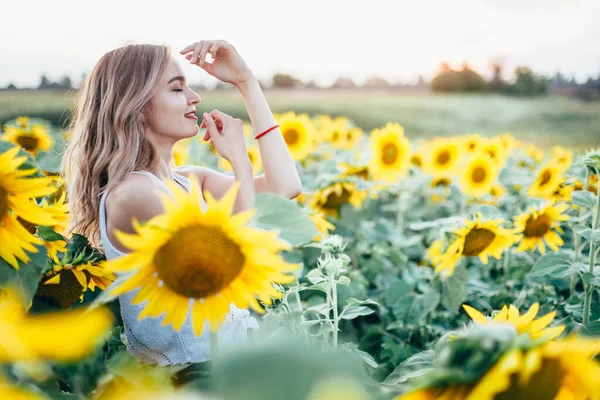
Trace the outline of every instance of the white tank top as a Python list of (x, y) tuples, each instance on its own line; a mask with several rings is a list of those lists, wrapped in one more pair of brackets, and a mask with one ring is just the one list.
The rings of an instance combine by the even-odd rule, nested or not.
[[(195, 298), (189, 298), (187, 317), (181, 331), (175, 331), (171, 325), (161, 326), (162, 317), (147, 317), (138, 322), (137, 316), (147, 303), (131, 304), (131, 300), (139, 292), (139, 288), (119, 296), (120, 308), (124, 326), (127, 350), (143, 363), (157, 364), (162, 366), (175, 364), (203, 362), (211, 359), (210, 330), (207, 321), (203, 332), (199, 337), (195, 336), (191, 319), (191, 311)], [(251, 317), (248, 310), (238, 308), (232, 303), (224, 323), (217, 333), (217, 347), (224, 347), (247, 341), (247, 328), (259, 329), (258, 323), (255, 318)], [(99, 223), (102, 243), (106, 257), (109, 260), (126, 255), (113, 246), (108, 237), (106, 226), (106, 218), (105, 203), (108, 192), (102, 193), (99, 210)], [(172, 171), (175, 181), (190, 191), (191, 180), (185, 176)], [(169, 189), (165, 182), (149, 171), (132, 171), (136, 173), (146, 175)], [(204, 212), (207, 206), (201, 193), (201, 206)]]

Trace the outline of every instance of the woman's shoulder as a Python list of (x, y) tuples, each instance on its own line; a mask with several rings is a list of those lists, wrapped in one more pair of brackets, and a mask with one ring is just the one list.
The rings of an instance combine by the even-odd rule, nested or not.
[(134, 232), (131, 223), (132, 217), (140, 221), (145, 221), (163, 212), (164, 209), (159, 194), (165, 190), (161, 185), (149, 176), (141, 174), (129, 174), (110, 191), (106, 199), (106, 210), (109, 222), (112, 227), (127, 232)]

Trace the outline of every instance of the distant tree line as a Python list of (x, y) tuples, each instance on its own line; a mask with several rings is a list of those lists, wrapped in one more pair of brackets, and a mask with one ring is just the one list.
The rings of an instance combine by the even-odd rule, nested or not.
[[(511, 81), (505, 80), (502, 62), (491, 62), (492, 78), (488, 81), (464, 62), (459, 69), (453, 69), (447, 62), (442, 62), (437, 73), (431, 82), (427, 82), (421, 75), (416, 83), (393, 83), (379, 76), (373, 76), (367, 79), (362, 85), (358, 85), (354, 80), (346, 76), (339, 77), (330, 85), (326, 86), (320, 85), (314, 80), (304, 82), (290, 74), (282, 73), (275, 73), (269, 81), (259, 81), (262, 88), (293, 89), (378, 89), (405, 91), (428, 91), (453, 93), (476, 92), (501, 93), (510, 95), (525, 96), (541, 96), (549, 94), (556, 94), (572, 96), (585, 100), (600, 100), (600, 78), (590, 78), (584, 83), (577, 83), (574, 78), (566, 79), (560, 72), (550, 78), (534, 73), (529, 67), (519, 66), (514, 71), (514, 77)], [(42, 75), (36, 88), (19, 88), (11, 82), (4, 90), (43, 90), (56, 89), (69, 90), (75, 88), (70, 78), (66, 75), (54, 82), (49, 80), (46, 75)], [(218, 82), (214, 89), (218, 90), (233, 89), (233, 85)], [(211, 90), (202, 84), (198, 84), (192, 87), (197, 90)], [(82, 83), (86, 77), (84, 73), (81, 78)]]
[(431, 90), (438, 92), (484, 92), (501, 93), (520, 96), (542, 96), (552, 93), (572, 96), (587, 100), (600, 100), (600, 76), (596, 79), (590, 78), (584, 83), (577, 83), (573, 77), (569, 81), (559, 73), (550, 78), (534, 73), (531, 68), (524, 66), (517, 66), (514, 71), (514, 79), (508, 82), (504, 78), (502, 63), (496, 62), (490, 64), (493, 72), (491, 80), (487, 81), (478, 73), (471, 68), (465, 63), (458, 69), (451, 68), (448, 63), (442, 62), (440, 66), (438, 72), (431, 82)]

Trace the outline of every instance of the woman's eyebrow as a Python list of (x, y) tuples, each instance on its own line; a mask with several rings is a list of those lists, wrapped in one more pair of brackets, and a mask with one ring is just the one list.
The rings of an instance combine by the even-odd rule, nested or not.
[(174, 81), (177, 80), (184, 82), (185, 82), (185, 77), (183, 76), (176, 76), (172, 78), (171, 78), (167, 84), (169, 84)]

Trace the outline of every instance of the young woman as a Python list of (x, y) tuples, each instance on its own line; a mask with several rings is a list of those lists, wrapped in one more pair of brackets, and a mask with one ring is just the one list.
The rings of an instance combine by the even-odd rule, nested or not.
[[(302, 189), (296, 168), (279, 129), (275, 128), (257, 139), (265, 175), (254, 177), (246, 148), (242, 122), (216, 110), (202, 114), (201, 127), (207, 129), (203, 140), (210, 140), (220, 156), (230, 162), (233, 168), (233, 177), (210, 169), (191, 165), (174, 168), (173, 147), (177, 141), (195, 136), (199, 130), (195, 107), (201, 100), (197, 93), (190, 89), (178, 63), (178, 57), (184, 58), (221, 81), (233, 84), (241, 94), (255, 132), (261, 133), (277, 125), (256, 78), (233, 46), (223, 40), (195, 42), (181, 50), (177, 56), (171, 54), (169, 47), (149, 44), (129, 44), (106, 53), (99, 61), (85, 81), (72, 114), (71, 137), (65, 152), (61, 169), (67, 183), (71, 220), (69, 231), (86, 235), (94, 245), (103, 247), (108, 259), (119, 257), (129, 250), (115, 237), (115, 230), (133, 233), (132, 218), (144, 221), (164, 211), (158, 193), (171, 193), (165, 181), (173, 181), (190, 191), (190, 176), (196, 177), (203, 191), (208, 191), (216, 198), (221, 198), (236, 180), (241, 182), (233, 212), (238, 212), (251, 208), (256, 193), (271, 192), (291, 198), (296, 197)], [(189, 316), (181, 331), (175, 331), (171, 325), (160, 326), (162, 318), (146, 318), (137, 322), (137, 316), (144, 306), (130, 304), (137, 290), (119, 297), (128, 350), (143, 362), (164, 365), (205, 362), (210, 359), (210, 332), (207, 328), (199, 338), (194, 335)], [(232, 304), (224, 324), (217, 335), (220, 346), (247, 340), (247, 328), (257, 324), (246, 310), (238, 309)], [(204, 60), (209, 52), (213, 56), (212, 64)], [(204, 210), (207, 205), (200, 199)]]

